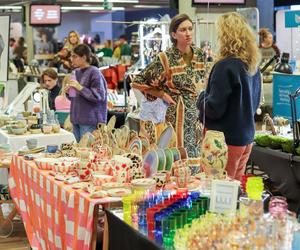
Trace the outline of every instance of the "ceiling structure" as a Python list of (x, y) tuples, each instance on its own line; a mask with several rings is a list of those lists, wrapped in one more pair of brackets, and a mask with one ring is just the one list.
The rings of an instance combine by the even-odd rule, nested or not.
[[(104, 0), (42, 0), (44, 1), (38, 0), (1, 0), (0, 3), (1, 6), (9, 5), (14, 6), (19, 6), (24, 5), (29, 3), (33, 3), (38, 4), (36, 3), (49, 4), (55, 4), (55, 3), (59, 4), (63, 6), (99, 6), (99, 7), (103, 6), (103, 4)], [(169, 6), (169, 0), (108, 0), (108, 1), (113, 7), (117, 7), (136, 8), (168, 8)]]

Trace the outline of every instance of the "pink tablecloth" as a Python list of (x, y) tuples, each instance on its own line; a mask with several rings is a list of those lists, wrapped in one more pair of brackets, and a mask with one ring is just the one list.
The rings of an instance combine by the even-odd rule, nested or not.
[(10, 169), (9, 185), (11, 194), (16, 205), (23, 220), (28, 239), (33, 249), (64, 249), (68, 250), (81, 249), (79, 250), (91, 249), (92, 245), (92, 238), (94, 226), (94, 210), (101, 204), (107, 204), (121, 199), (113, 198), (91, 199), (85, 191), (72, 189), (71, 186), (55, 180), (53, 176), (49, 175), (49, 171), (41, 170), (37, 168), (34, 162), (30, 161), (26, 161), (21, 157), (14, 155)]

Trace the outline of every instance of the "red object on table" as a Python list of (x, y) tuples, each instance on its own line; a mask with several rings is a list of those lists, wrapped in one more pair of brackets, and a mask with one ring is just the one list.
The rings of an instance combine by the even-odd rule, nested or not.
[(88, 250), (93, 248), (96, 241), (95, 236), (98, 215), (99, 205), (103, 205), (118, 201), (112, 198), (92, 199), (89, 194), (81, 189), (75, 190), (71, 185), (65, 184), (61, 181), (55, 180), (53, 176), (48, 173), (51, 171), (40, 170), (33, 161), (25, 161), (24, 158), (14, 155), (11, 163), (9, 183), (10, 193), (23, 220), (28, 240), (32, 248), (37, 249), (73, 249)]

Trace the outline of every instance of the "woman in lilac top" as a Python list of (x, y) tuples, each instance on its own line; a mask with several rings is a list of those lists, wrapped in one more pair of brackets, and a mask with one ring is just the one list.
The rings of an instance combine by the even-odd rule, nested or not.
[[(72, 64), (76, 69), (74, 73), (77, 80), (71, 79), (66, 86), (67, 97), (71, 100), (70, 118), (73, 125), (73, 133), (78, 143), (85, 133), (94, 131), (99, 123), (106, 123), (107, 117), (107, 84), (103, 76), (97, 67), (90, 65), (91, 61), (91, 53), (90, 49), (87, 45), (81, 44), (74, 48), (71, 56)], [(75, 88), (76, 92), (75, 96), (70, 94), (71, 88)]]

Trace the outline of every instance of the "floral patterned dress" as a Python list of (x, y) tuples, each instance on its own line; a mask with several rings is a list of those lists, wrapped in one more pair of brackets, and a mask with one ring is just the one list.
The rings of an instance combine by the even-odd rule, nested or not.
[[(173, 46), (164, 52), (168, 62), (168, 68), (166, 68), (161, 56), (159, 55), (155, 58), (153, 62), (146, 67), (142, 72), (133, 79), (133, 82), (139, 84), (143, 85), (143, 91), (147, 94), (146, 88), (157, 89), (170, 95), (177, 104), (169, 106), (166, 113), (166, 122), (170, 122), (176, 130), (180, 129), (184, 131), (176, 131), (177, 135), (181, 133), (183, 134), (183, 145), (186, 149), (189, 157), (199, 157), (199, 146), (198, 142), (200, 133), (198, 123), (198, 112), (196, 106), (196, 101), (197, 95), (196, 88), (196, 84), (201, 82), (205, 77), (207, 70), (205, 62), (205, 55), (203, 51), (193, 46), (191, 47), (193, 51), (193, 55), (190, 65), (185, 62), (181, 53), (175, 46)], [(181, 115), (183, 118), (183, 123), (181, 128), (177, 126), (178, 122), (177, 120)], [(156, 99), (151, 96), (147, 95), (148, 100)], [(183, 109), (178, 108), (179, 103), (183, 104)], [(170, 72), (166, 72), (167, 69)]]

